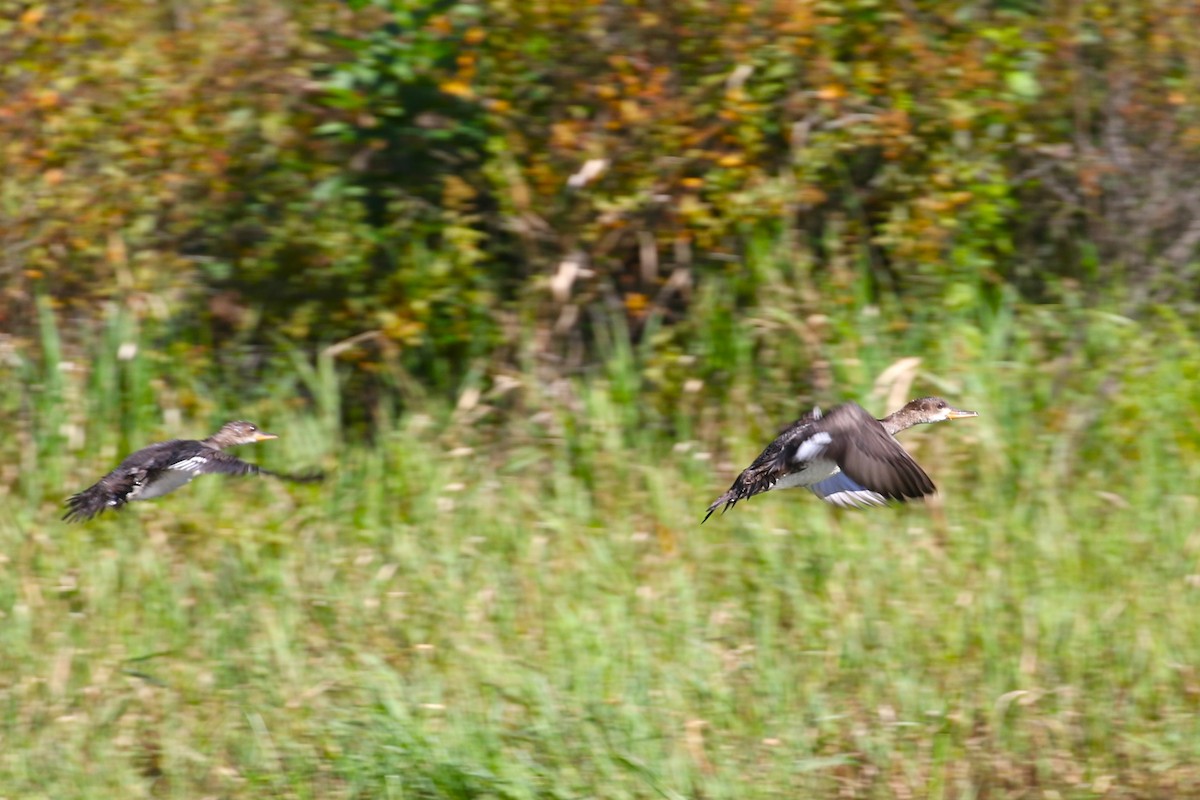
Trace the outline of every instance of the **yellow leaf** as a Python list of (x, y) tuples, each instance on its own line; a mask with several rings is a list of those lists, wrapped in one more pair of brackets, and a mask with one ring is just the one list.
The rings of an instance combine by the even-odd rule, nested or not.
[(551, 125), (551, 142), (555, 147), (564, 148), (570, 148), (575, 146), (577, 142), (576, 126), (568, 122), (557, 122)]
[(471, 98), (475, 95), (470, 86), (464, 82), (459, 80), (450, 80), (439, 85), (439, 89), (445, 93), (456, 97)]
[(52, 89), (47, 89), (37, 93), (35, 97), (35, 103), (41, 109), (47, 109), (57, 107), (60, 103), (61, 97), (59, 93)]
[(641, 121), (645, 118), (645, 114), (639, 105), (635, 102), (631, 100), (622, 100), (619, 105), (621, 117), (626, 121), (635, 123)]
[(43, 6), (33, 6), (25, 11), (20, 18), (20, 24), (25, 30), (30, 31), (37, 27), (42, 20), (46, 15), (46, 8)]

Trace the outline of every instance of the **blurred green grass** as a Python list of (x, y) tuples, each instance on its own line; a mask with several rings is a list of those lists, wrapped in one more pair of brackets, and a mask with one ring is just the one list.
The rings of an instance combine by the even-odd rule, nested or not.
[[(0, 797), (447, 797), (451, 798), (698, 797), (1181, 797), (1200, 791), (1200, 514), (1200, 345), (1173, 319), (1137, 323), (1086, 309), (1011, 307), (993, 317), (871, 333), (869, 323), (825, 350), (835, 388), (828, 397), (798, 398), (790, 389), (794, 342), (765, 354), (756, 333), (793, 324), (783, 315), (761, 315), (672, 362), (649, 344), (631, 345), (615, 327), (603, 371), (551, 386), (519, 374), (502, 426), (485, 414), (495, 389), (383, 419), (370, 442), (342, 436), (337, 366), (328, 358), (264, 376), (245, 403), (178, 370), (117, 313), (93, 340), (63, 347), (47, 308), (39, 350), (6, 353), (0, 403), (8, 420), (0, 494)], [(699, 526), (704, 509), (779, 426), (811, 404), (855, 396), (881, 414), (888, 410), (871, 382), (897, 359), (923, 356), (911, 394), (942, 393), (983, 416), (902, 435), (942, 490), (938, 504), (845, 514), (800, 491), (767, 494)], [(96, 479), (131, 448), (162, 437), (205, 434), (224, 417), (250, 417), (284, 437), (241, 454), (279, 470), (324, 465), (332, 478), (319, 488), (205, 478), (170, 496), (79, 527), (59, 523), (62, 497)], [(690, 384), (666, 407), (647, 400), (688, 358), (725, 360), (726, 388)]]

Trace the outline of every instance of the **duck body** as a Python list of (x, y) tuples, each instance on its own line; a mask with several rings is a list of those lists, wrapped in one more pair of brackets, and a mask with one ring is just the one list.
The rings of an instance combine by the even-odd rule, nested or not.
[(248, 421), (236, 421), (225, 424), (216, 434), (203, 440), (171, 440), (152, 444), (129, 455), (113, 470), (87, 489), (67, 499), (67, 511), (63, 519), (69, 521), (86, 521), (108, 509), (117, 509), (130, 502), (157, 498), (176, 490), (202, 474), (253, 475), (270, 475), (288, 480), (304, 482), (322, 479), (319, 474), (296, 476), (274, 473), (224, 452), (223, 448), (277, 438), (274, 434), (265, 433)]
[(940, 398), (919, 398), (883, 420), (878, 420), (856, 403), (850, 402), (837, 406), (824, 416), (817, 408), (789, 426), (736, 478), (732, 486), (708, 508), (705, 520), (721, 505), (727, 510), (739, 501), (773, 489), (805, 487), (829, 503), (843, 507), (884, 506), (889, 500), (904, 501), (932, 494), (936, 489), (931, 479), (893, 437), (898, 431), (916, 425), (978, 415), (974, 412), (956, 409)]

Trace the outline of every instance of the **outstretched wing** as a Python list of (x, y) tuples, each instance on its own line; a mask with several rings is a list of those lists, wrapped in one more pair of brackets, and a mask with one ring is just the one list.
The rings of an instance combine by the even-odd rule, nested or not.
[(935, 493), (936, 489), (931, 479), (915, 461), (872, 415), (856, 403), (846, 403), (833, 409), (819, 423), (819, 430), (829, 433), (830, 439), (823, 456), (832, 459), (849, 478), (860, 487), (878, 494), (883, 498), (902, 501)]
[(165, 467), (166, 469), (197, 474), (221, 474), (238, 476), (251, 475), (263, 475), (294, 482), (315, 482), (323, 480), (324, 476), (321, 472), (312, 472), (300, 474), (279, 473), (242, 460), (224, 451), (218, 450), (201, 445), (194, 449), (181, 454)]
[(205, 474), (247, 475), (261, 474), (263, 470), (256, 465), (242, 460), (223, 451), (201, 445), (192, 450), (178, 453), (175, 459), (164, 467), (165, 470), (189, 473), (194, 475)]

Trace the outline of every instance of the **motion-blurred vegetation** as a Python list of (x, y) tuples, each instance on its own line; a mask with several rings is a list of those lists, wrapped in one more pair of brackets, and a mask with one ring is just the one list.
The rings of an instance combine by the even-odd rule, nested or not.
[[(1200, 653), (1200, 539), (1198, 529), (1200, 344), (1168, 316), (1147, 323), (1067, 305), (998, 314), (981, 338), (972, 325), (949, 323), (939, 336), (879, 329), (877, 317), (863, 316), (860, 337), (823, 352), (834, 385), (881, 411), (920, 386), (968, 400), (983, 416), (903, 437), (940, 485), (944, 504), (840, 513), (795, 490), (757, 498), (699, 526), (703, 509), (796, 405), (785, 376), (762, 370), (754, 330), (786, 331), (786, 320), (753, 316), (724, 336), (732, 406), (713, 406), (693, 382), (671, 407), (647, 403), (646, 357), (614, 337), (601, 374), (545, 383), (530, 375), (507, 376), (529, 414), (511, 415), (502, 433), (475, 424), (498, 390), (464, 391), (455, 405), (425, 402), (421, 413), (380, 414), (369, 445), (342, 438), (339, 405), (348, 395), (333, 354), (262, 372), (251, 399), (242, 385), (209, 384), (188, 365), (152, 348), (128, 315), (113, 314), (77, 361), (68, 361), (48, 304), (42, 304), (40, 356), (0, 351), (0, 636), (0, 788), (13, 797), (563, 798), (990, 797), (1188, 797), (1200, 790), (1200, 736), (1195, 735)], [(57, 523), (64, 494), (89, 482), (129, 450), (162, 435), (200, 434), (232, 410), (284, 435), (242, 454), (277, 470), (324, 465), (332, 477), (322, 488), (211, 478), (80, 527)]]

